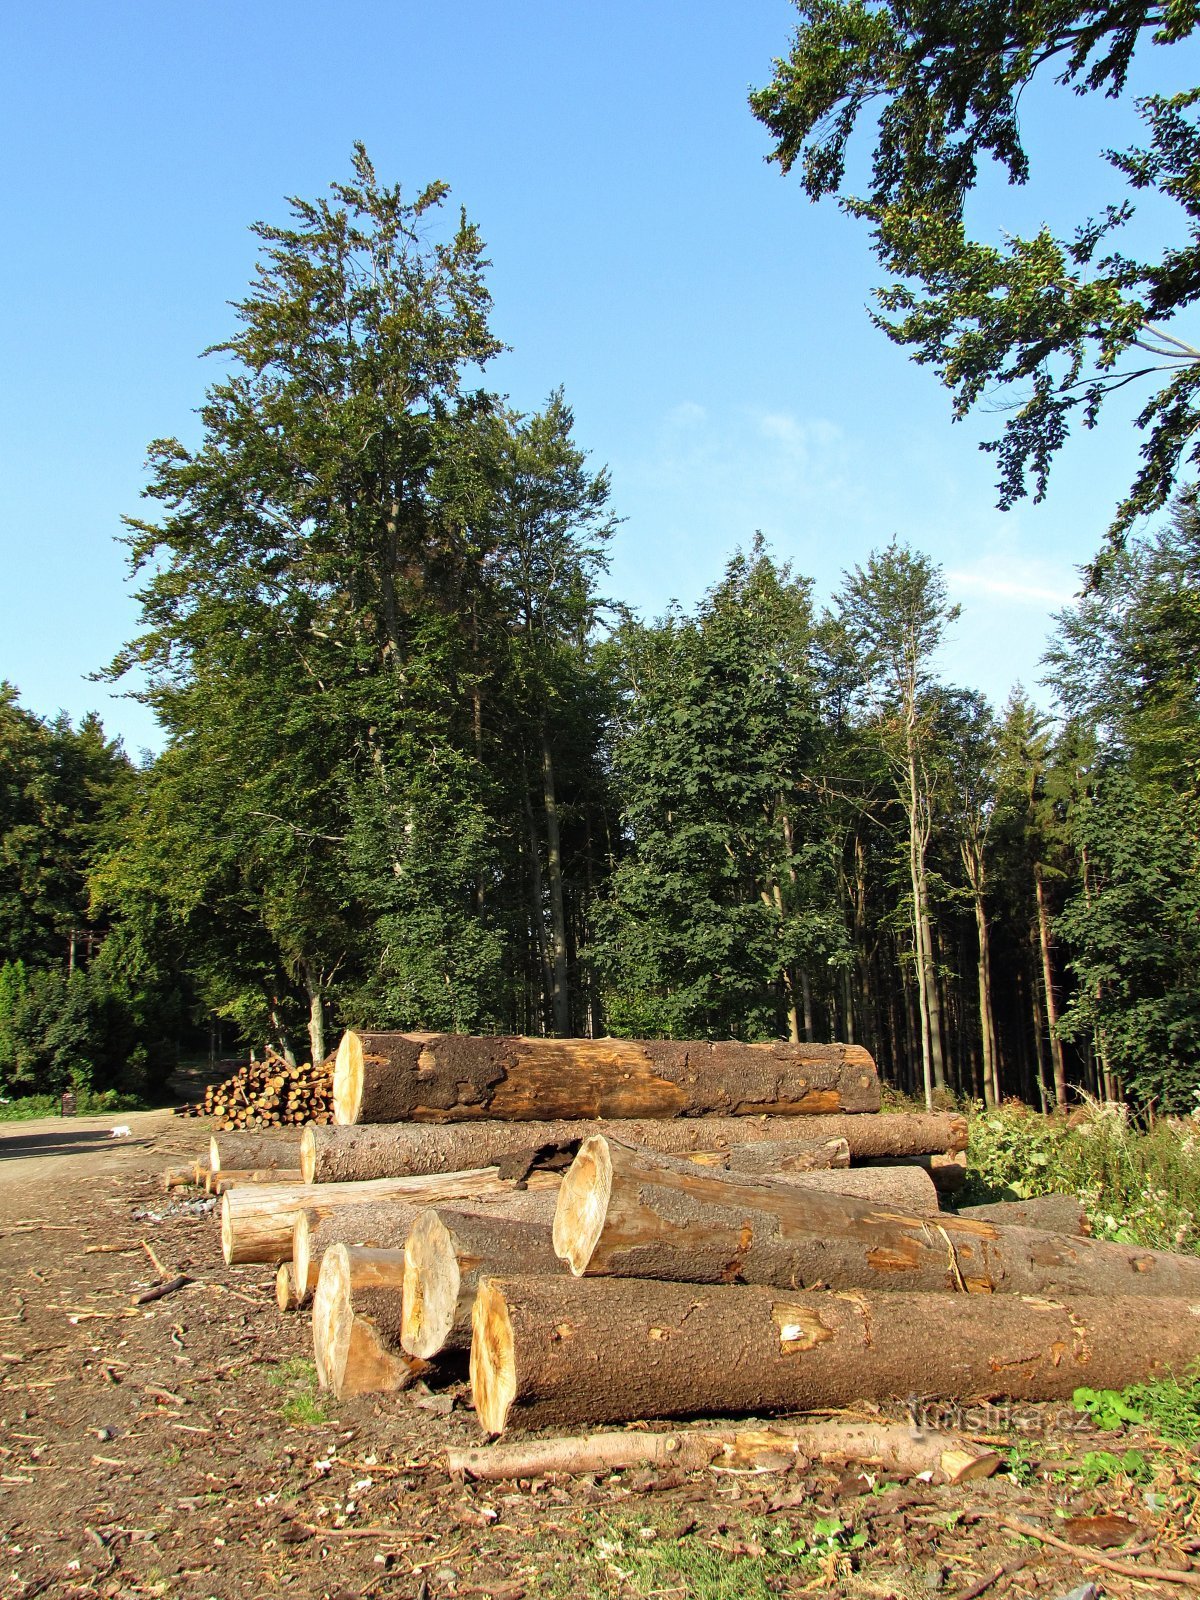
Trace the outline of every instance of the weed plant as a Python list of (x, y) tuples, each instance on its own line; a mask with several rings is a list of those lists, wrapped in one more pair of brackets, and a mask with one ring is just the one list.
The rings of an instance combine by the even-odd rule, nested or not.
[(971, 1110), (967, 1184), (959, 1203), (1029, 1197), (1056, 1191), (1076, 1195), (1084, 1204), (1096, 1236), (1149, 1247), (1200, 1254), (1200, 1117), (1165, 1120), (1140, 1128), (1122, 1108), (1088, 1103), (1070, 1119), (1047, 1117), (1015, 1103), (987, 1110), (977, 1106)]

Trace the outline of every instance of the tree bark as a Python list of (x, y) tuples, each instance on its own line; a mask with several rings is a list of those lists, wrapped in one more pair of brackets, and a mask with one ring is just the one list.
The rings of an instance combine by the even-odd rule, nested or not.
[(705, 1286), (630, 1280), (619, 1284), (531, 1277), (485, 1279), (476, 1298), (471, 1359), (472, 1393), (483, 1430), (498, 1435), (511, 1421), (536, 1426), (731, 1412), (809, 1411), (909, 1395), (963, 1399), (1001, 1394), (1027, 1400), (1067, 1399), (1078, 1385), (1113, 1389), (1187, 1367), (1200, 1349), (1200, 1327), (1191, 1300), (1082, 1297), (1061, 1303), (1042, 1298), (783, 1291), (753, 1286)]
[(708, 1282), (741, 1281), (775, 1285), (821, 1284), (840, 1290), (864, 1288), (1021, 1294), (1200, 1295), (1200, 1259), (1023, 1228), (1009, 1228), (949, 1215), (911, 1215), (848, 1196), (758, 1179), (701, 1171), (686, 1163), (596, 1136), (586, 1141), (562, 1183), (554, 1223), (555, 1248), (576, 1273)]
[(1006, 1226), (1029, 1227), (1058, 1233), (1090, 1236), (1092, 1231), (1085, 1208), (1079, 1200), (1067, 1194), (1046, 1194), (1019, 1201), (997, 1202), (959, 1208), (956, 1214), (969, 1220), (991, 1221)]
[(438, 1122), (482, 1119), (521, 1120), (553, 1118), (701, 1116), (708, 1113), (792, 1115), (879, 1110), (880, 1090), (874, 1063), (866, 1051), (856, 1046), (643, 1041), (618, 1039), (568, 1040), (434, 1034), (346, 1032), (338, 1051), (334, 1077), (335, 1121), (341, 1125), (409, 1120)]
[(541, 731), (541, 765), (543, 781), (543, 801), (547, 835), (547, 874), (549, 881), (551, 917), (552, 1007), (555, 1033), (564, 1038), (571, 1033), (570, 998), (568, 984), (566, 923), (559, 821), (552, 755), (544, 725)]
[(303, 1208), (321, 1212), (383, 1200), (420, 1200), (431, 1203), (475, 1196), (509, 1193), (514, 1187), (511, 1181), (500, 1179), (494, 1166), (474, 1171), (384, 1179), (358, 1184), (325, 1185), (319, 1190), (304, 1184), (264, 1184), (233, 1187), (221, 1199), (221, 1234), (224, 1257), (229, 1265), (255, 1261), (277, 1263), (292, 1256), (292, 1238), (296, 1214)]
[(554, 1253), (551, 1227), (554, 1204), (549, 1204), (541, 1221), (517, 1221), (481, 1211), (455, 1211), (448, 1208), (428, 1209), (416, 1220), (406, 1239), (400, 1341), (407, 1353), (429, 1360), (446, 1349), (468, 1350), (471, 1337), (471, 1313), (478, 1282), (482, 1276), (517, 1273), (562, 1276), (568, 1270)]
[(711, 1466), (729, 1471), (787, 1471), (807, 1459), (850, 1461), (908, 1478), (929, 1473), (933, 1482), (959, 1484), (991, 1476), (1002, 1462), (999, 1454), (965, 1437), (884, 1422), (871, 1424), (834, 1422), (780, 1423), (764, 1429), (695, 1428), (669, 1432), (630, 1431), (447, 1450), (447, 1470), (477, 1479), (502, 1482), (558, 1474), (606, 1474), (631, 1467), (657, 1467), (677, 1471), (695, 1471)]
[(1037, 901), (1039, 940), (1056, 1103), (1059, 1108), (1065, 1108), (1067, 1103), (1067, 1089), (1064, 1054), (1061, 1040), (1057, 1034), (1058, 1015), (1053, 983), (1049, 920), (1045, 899), (1043, 875), (1040, 864), (1035, 867), (1036, 897)]
[(209, 1149), (211, 1170), (217, 1175), (225, 1168), (244, 1170), (260, 1170), (270, 1168), (294, 1169), (302, 1165), (298, 1156), (300, 1135), (298, 1131), (266, 1133), (224, 1131), (211, 1135)]
[(370, 1393), (391, 1393), (406, 1388), (428, 1365), (404, 1354), (398, 1342), (399, 1289), (403, 1271), (403, 1252), (361, 1249), (339, 1244), (326, 1251), (313, 1303), (314, 1358), (319, 1381), (339, 1398)]
[(807, 1145), (831, 1147), (832, 1165), (842, 1165), (841, 1142), (845, 1141), (851, 1162), (883, 1158), (891, 1161), (965, 1149), (968, 1133), (967, 1120), (956, 1113), (814, 1115), (799, 1123), (791, 1118), (750, 1116), (660, 1119), (621, 1119), (616, 1123), (597, 1121), (484, 1122), (436, 1124), (398, 1123), (308, 1127), (300, 1139), (300, 1169), (306, 1181), (319, 1184), (434, 1172), (454, 1172), (490, 1165), (516, 1152), (567, 1147), (597, 1132), (615, 1132), (626, 1142), (671, 1153), (731, 1150), (765, 1141), (793, 1141), (799, 1133)]

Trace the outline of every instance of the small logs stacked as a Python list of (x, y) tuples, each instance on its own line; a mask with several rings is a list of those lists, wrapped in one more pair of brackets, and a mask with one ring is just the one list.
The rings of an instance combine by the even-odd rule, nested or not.
[(200, 1101), (177, 1109), (177, 1116), (212, 1116), (221, 1130), (292, 1126), (298, 1129), (310, 1123), (319, 1125), (332, 1121), (332, 1070), (330, 1064), (290, 1063), (269, 1050), (264, 1061), (244, 1064), (220, 1084), (208, 1087)]

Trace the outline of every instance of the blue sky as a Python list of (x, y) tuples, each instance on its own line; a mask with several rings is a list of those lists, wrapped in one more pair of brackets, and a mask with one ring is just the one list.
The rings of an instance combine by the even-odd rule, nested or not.
[[(877, 276), (862, 229), (829, 206), (813, 207), (764, 160), (769, 141), (745, 105), (787, 43), (794, 13), (785, 0), (532, 1), (507, 7), (475, 0), (179, 4), (61, 2), (49, 7), (6, 7), (0, 20), (0, 147), (6, 240), (0, 256), (0, 536), (5, 595), (0, 669), (37, 713), (97, 709), (133, 750), (158, 743), (146, 712), (87, 679), (137, 627), (119, 536), (121, 513), (138, 512), (146, 443), (163, 434), (196, 438), (195, 410), (212, 375), (197, 354), (225, 334), (254, 262), (250, 221), (285, 217), (285, 194), (311, 195), (348, 172), (351, 141), (363, 138), (382, 177), (413, 187), (445, 178), (488, 240), (496, 331), (511, 347), (489, 380), (528, 410), (560, 383), (576, 412), (578, 440), (612, 471), (615, 509), (626, 519), (614, 544), (609, 593), (649, 613), (696, 600), (757, 528), (828, 597), (846, 569), (895, 534), (939, 560), (965, 613), (945, 654), (946, 674), (1002, 700), (1015, 680), (1035, 681), (1051, 613), (1067, 601), (1137, 463), (1132, 403), (1067, 449), (1043, 506), (995, 511), (994, 463), (977, 449), (998, 419), (952, 425), (947, 393), (869, 326), (866, 310)], [(1094, 152), (1135, 136), (1131, 112), (1048, 93), (1029, 97), (1023, 114), (1040, 181), (1023, 195), (994, 186), (977, 203), (981, 226), (1019, 228), (1073, 220), (1108, 199), (1113, 182)], [(1197, 64), (1190, 45), (1143, 68), (1136, 91)]]

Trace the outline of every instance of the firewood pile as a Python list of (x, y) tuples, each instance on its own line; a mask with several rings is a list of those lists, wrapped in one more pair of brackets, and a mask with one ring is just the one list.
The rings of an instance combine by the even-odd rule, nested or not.
[[(317, 1377), (339, 1396), (394, 1392), (468, 1364), (474, 1409), (488, 1438), (516, 1429), (722, 1415), (810, 1412), (919, 1394), (937, 1400), (1069, 1398), (1078, 1385), (1113, 1389), (1186, 1365), (1200, 1355), (1200, 1259), (1089, 1239), (1079, 1203), (1062, 1196), (992, 1207), (941, 1209), (962, 1171), (967, 1125), (957, 1114), (882, 1114), (875, 1065), (860, 1047), (486, 1038), (349, 1032), (340, 1044), (332, 1083), (333, 1124), (214, 1139), (210, 1171), (225, 1175), (220, 1224), (225, 1261), (275, 1263), (280, 1309), (310, 1307)], [(484, 1475), (604, 1468), (675, 1448), (684, 1459), (741, 1461), (819, 1451), (846, 1459), (912, 1463), (953, 1479), (987, 1470), (987, 1452), (958, 1440), (919, 1443), (909, 1429), (828, 1430), (811, 1423), (759, 1430), (604, 1435), (456, 1453), (454, 1468)]]
[(263, 1060), (244, 1063), (218, 1085), (208, 1087), (199, 1101), (176, 1109), (176, 1114), (189, 1117), (212, 1116), (221, 1130), (247, 1128), (322, 1125), (332, 1122), (332, 1062), (293, 1064), (269, 1049)]

